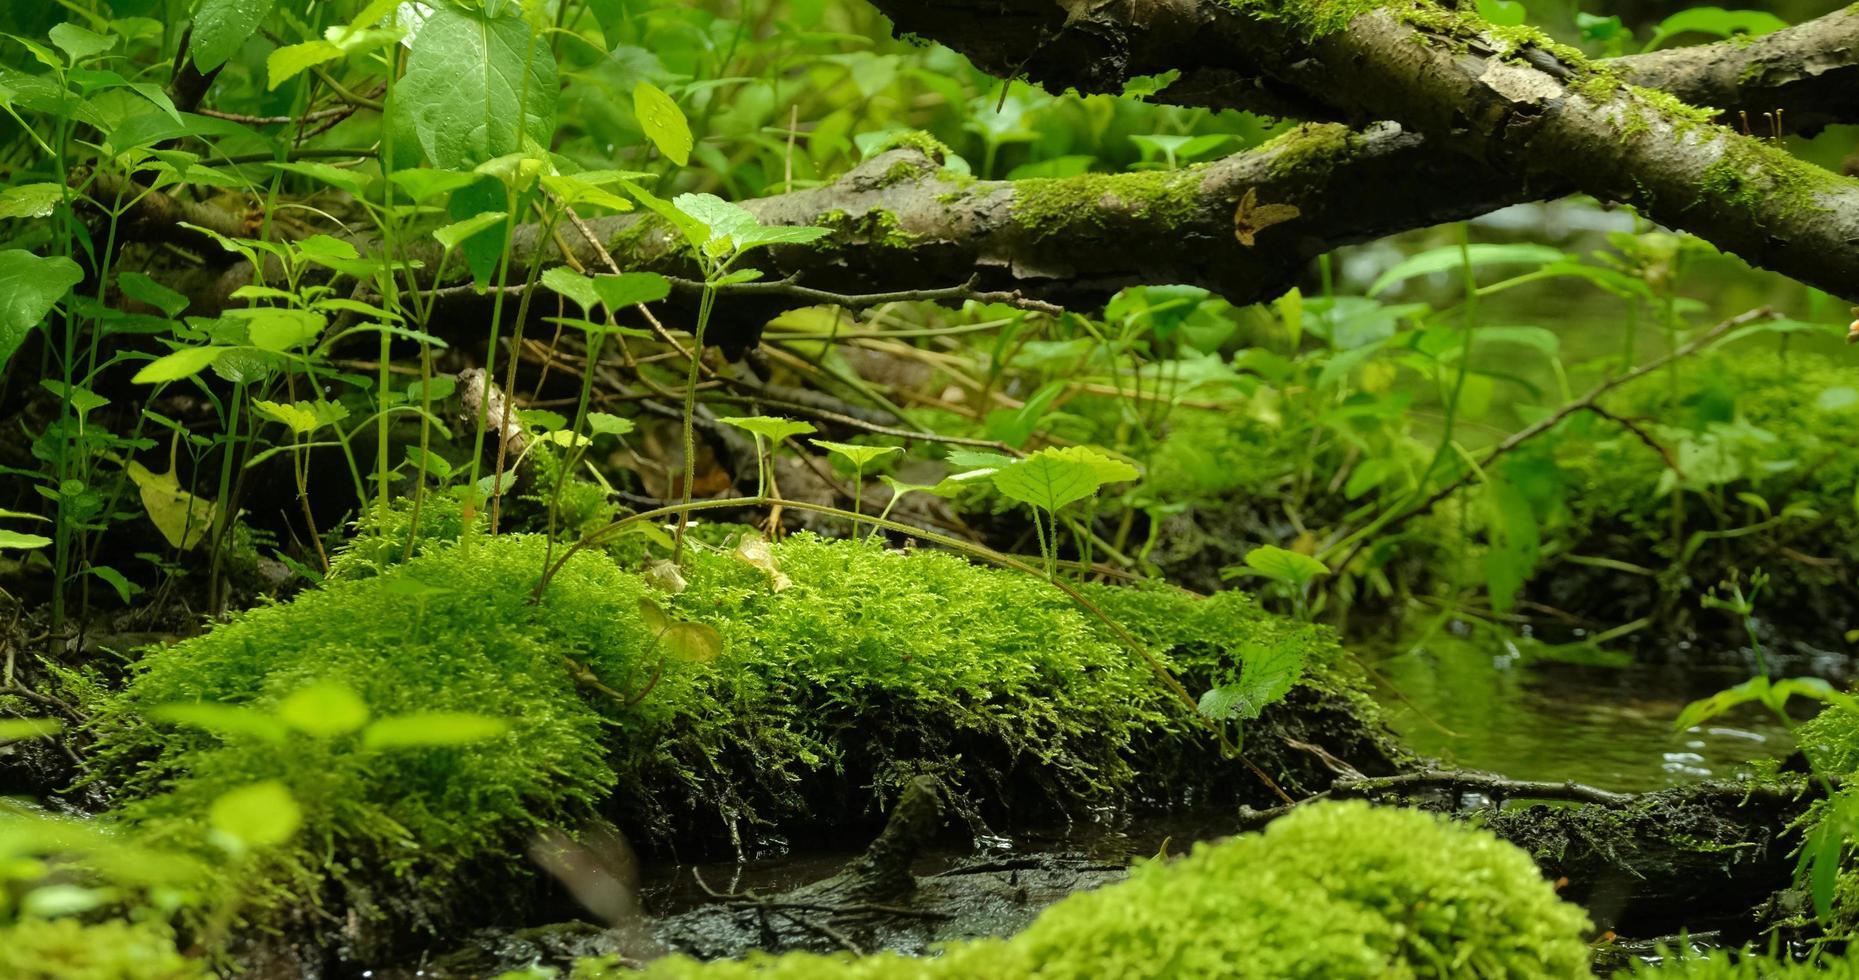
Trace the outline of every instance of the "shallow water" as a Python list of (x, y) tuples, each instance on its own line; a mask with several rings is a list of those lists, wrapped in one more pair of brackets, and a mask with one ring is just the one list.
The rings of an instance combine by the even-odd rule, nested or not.
[(1673, 725), (1685, 704), (1747, 680), (1749, 672), (1733, 668), (1629, 664), (1585, 648), (1557, 648), (1482, 632), (1465, 635), (1443, 633), (1401, 650), (1363, 657), (1378, 676), (1378, 694), (1395, 728), (1416, 751), (1460, 767), (1491, 771), (1522, 780), (1572, 780), (1616, 791), (1645, 791), (1709, 779), (1734, 779), (1753, 759), (1786, 757), (1795, 745), (1781, 720), (1759, 706), (1747, 705), (1681, 733)]

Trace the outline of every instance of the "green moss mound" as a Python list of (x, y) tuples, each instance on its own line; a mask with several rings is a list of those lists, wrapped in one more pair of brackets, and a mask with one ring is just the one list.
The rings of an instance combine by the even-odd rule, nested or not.
[[(1036, 978), (1089, 977), (1266, 978), (1577, 977), (1590, 975), (1584, 933), (1591, 927), (1579, 908), (1559, 900), (1525, 853), (1483, 830), (1457, 825), (1420, 811), (1380, 808), (1355, 802), (1311, 804), (1273, 823), (1263, 832), (1199, 847), (1184, 860), (1141, 864), (1127, 882), (1066, 898), (1015, 938), (952, 945), (937, 959), (915, 960), (889, 955), (857, 959), (801, 954), (708, 964), (681, 958), (656, 963), (642, 975), (647, 978), (939, 978), (943, 977)], [(589, 980), (618, 976), (589, 963), (577, 972)]]
[[(690, 586), (677, 597), (655, 592), (601, 554), (577, 553), (535, 604), (529, 598), (551, 547), (542, 537), (520, 535), (421, 545), (410, 561), (391, 547), (355, 572), (284, 605), (255, 610), (202, 636), (146, 655), (124, 693), (93, 706), (103, 779), (124, 789), (122, 814), (153, 842), (211, 850), (206, 816), (224, 793), (278, 779), (305, 810), (302, 831), (266, 856), (264, 905), (312, 920), (329, 901), (389, 918), (431, 919), (436, 897), (469, 893), (488, 870), (516, 868), (523, 838), (542, 826), (570, 826), (597, 814), (613, 817), (639, 843), (743, 848), (802, 826), (829, 834), (880, 816), (897, 789), (916, 774), (938, 775), (977, 820), (991, 812), (1021, 819), (1151, 794), (1167, 773), (1217, 772), (1266, 801), (1240, 767), (1219, 762), (1206, 736), (1142, 661), (1056, 589), (1031, 576), (976, 567), (955, 556), (796, 536), (774, 550), (787, 586), (725, 549), (697, 549), (684, 570)], [(1335, 698), (1355, 684), (1327, 632), (1266, 615), (1237, 593), (1203, 601), (1175, 591), (1091, 589), (1092, 594), (1195, 685), (1232, 678), (1246, 647), (1293, 648), (1308, 664), (1306, 698)], [(370, 751), (355, 734), (273, 740), (148, 723), (158, 706), (202, 701), (274, 714), (291, 695), (328, 681), (353, 689), (376, 717), (422, 712), (464, 712), (507, 720), (510, 732), (487, 743)], [(724, 639), (721, 655), (702, 663), (674, 658), (642, 624), (641, 600), (649, 598), (677, 618), (712, 625)]]
[(72, 918), (26, 919), (0, 929), (0, 975), (12, 980), (205, 980), (212, 975), (200, 961), (187, 959), (176, 951), (173, 934), (165, 927), (154, 923), (131, 923), (115, 919), (90, 925)]

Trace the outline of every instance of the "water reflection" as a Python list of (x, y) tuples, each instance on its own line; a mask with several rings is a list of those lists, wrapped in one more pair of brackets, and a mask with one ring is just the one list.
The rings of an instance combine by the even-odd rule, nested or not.
[(1617, 791), (1643, 791), (1712, 778), (1732, 778), (1754, 758), (1785, 758), (1794, 745), (1781, 721), (1758, 706), (1744, 706), (1683, 733), (1671, 725), (1687, 703), (1748, 679), (1738, 669), (1634, 664), (1589, 648), (1557, 648), (1523, 639), (1474, 632), (1463, 636), (1441, 634), (1396, 652), (1364, 656), (1382, 680), (1378, 693), (1394, 726), (1415, 750), (1455, 765), (1531, 780), (1574, 780)]

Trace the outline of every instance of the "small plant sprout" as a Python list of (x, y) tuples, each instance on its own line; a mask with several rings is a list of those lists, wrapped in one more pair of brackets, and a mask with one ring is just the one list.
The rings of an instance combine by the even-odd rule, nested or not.
[[(773, 478), (772, 463), (773, 454), (784, 440), (792, 436), (812, 433), (818, 430), (811, 424), (780, 417), (753, 416), (749, 417), (724, 417), (718, 421), (750, 432), (755, 442), (758, 484), (758, 496), (778, 496), (778, 489)], [(764, 439), (769, 441), (764, 448)]]
[[(902, 451), (898, 446), (870, 446), (835, 442), (815, 439), (810, 441), (815, 445), (847, 460), (854, 469), (853, 495), (854, 499), (854, 514), (861, 514), (863, 475), (864, 468), (875, 460), (892, 453)], [(854, 538), (858, 533), (858, 523), (855, 518), (853, 530)]]
[(1232, 566), (1222, 570), (1222, 576), (1229, 579), (1243, 575), (1258, 575), (1281, 585), (1291, 597), (1297, 618), (1306, 620), (1310, 618), (1309, 598), (1310, 586), (1317, 578), (1330, 574), (1329, 567), (1314, 557), (1272, 545), (1262, 545), (1254, 548), (1246, 554), (1243, 566)]
[[(1005, 496), (1032, 508), (1035, 527), (1049, 579), (1056, 577), (1057, 522), (1059, 511), (1068, 504), (1091, 497), (1105, 484), (1134, 480), (1140, 475), (1135, 467), (1100, 450), (1084, 446), (1043, 449), (1020, 461), (1006, 461), (990, 474), (996, 489)], [(1047, 522), (1041, 523), (1042, 512)]]

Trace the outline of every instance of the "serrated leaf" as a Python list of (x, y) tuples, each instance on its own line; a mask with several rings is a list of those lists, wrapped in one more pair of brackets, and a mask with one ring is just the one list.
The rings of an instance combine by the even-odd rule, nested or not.
[(1209, 690), (1199, 701), (1198, 707), (1202, 714), (1215, 720), (1256, 719), (1266, 707), (1284, 697), (1296, 682), (1304, 667), (1304, 655), (1294, 647), (1278, 647), (1252, 644), (1241, 650), (1241, 674), (1238, 681)]
[(1090, 497), (1105, 483), (1136, 479), (1139, 474), (1133, 466), (1088, 447), (1045, 448), (1022, 460), (1001, 467), (990, 475), (998, 491), (1012, 499), (1053, 513), (1070, 503)]
[(709, 193), (684, 193), (672, 198), (672, 206), (690, 219), (702, 224), (709, 231), (702, 244), (707, 246), (725, 238), (733, 249), (740, 235), (758, 228), (759, 224), (753, 213), (739, 206)]
[(498, 738), (509, 730), (509, 724), (502, 719), (473, 713), (446, 711), (428, 711), (383, 718), (367, 726), (363, 733), (363, 745), (371, 749), (394, 748), (443, 747), (476, 743)]
[(410, 128), (429, 161), (441, 169), (462, 170), (533, 147), (547, 147), (551, 143), (560, 82), (549, 42), (536, 36), (521, 16), (491, 16), (451, 4), (432, 4), (413, 36), (404, 74), (396, 86), (392, 113), (399, 124)]
[(597, 435), (625, 435), (635, 430), (635, 424), (629, 419), (608, 413), (589, 412), (586, 421), (589, 431)]
[(660, 89), (648, 82), (641, 80), (635, 87), (633, 94), (634, 111), (644, 133), (665, 156), (681, 167), (687, 165), (694, 142), (687, 120), (676, 102)]

